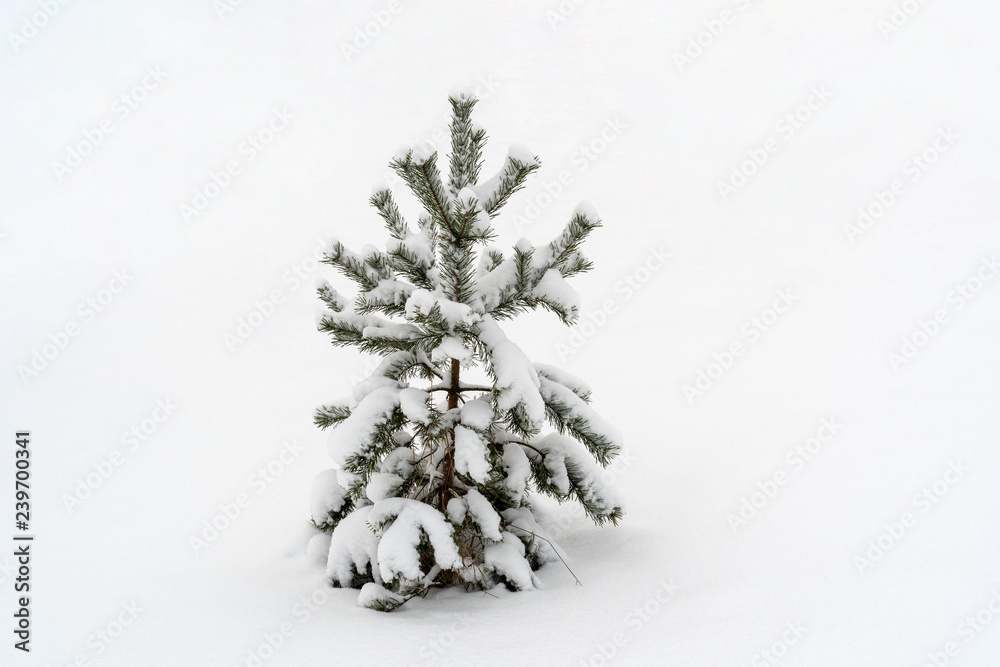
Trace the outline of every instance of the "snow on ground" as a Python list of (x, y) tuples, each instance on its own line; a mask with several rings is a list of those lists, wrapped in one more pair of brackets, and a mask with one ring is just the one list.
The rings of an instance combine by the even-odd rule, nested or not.
[[(3, 665), (508, 665), (994, 665), (1000, 657), (1000, 465), (999, 228), (996, 3), (980, 2), (725, 0), (710, 3), (518, 2), (235, 2), (58, 3), (12, 0), (3, 5), (0, 261), (3, 516), (13, 521), (14, 432), (32, 432), (32, 653), (14, 651), (11, 630), (3, 630)], [(570, 331), (542, 312), (505, 328), (533, 361), (562, 367), (593, 387), (594, 407), (623, 433), (625, 453), (609, 473), (630, 510), (618, 528), (593, 528), (576, 509), (542, 504), (547, 526), (569, 561), (542, 569), (538, 591), (491, 596), (444, 592), (385, 615), (356, 607), (357, 592), (327, 588), (322, 565), (305, 557), (310, 484), (331, 462), (310, 414), (315, 406), (345, 398), (372, 362), (331, 346), (314, 328), (315, 281), (336, 276), (314, 262), (333, 235), (356, 251), (386, 236), (367, 199), (398, 145), (446, 144), (447, 92), (457, 87), (478, 90), (476, 121), (491, 137), (484, 174), (495, 173), (513, 142), (528, 145), (543, 167), (495, 222), (504, 247), (525, 236), (537, 246), (557, 235), (581, 199), (590, 200), (605, 222), (585, 247), (597, 269), (570, 282), (581, 295), (581, 322)], [(9, 622), (15, 609), (12, 546), (0, 549), (0, 611)], [(416, 202), (400, 198), (404, 214), (415, 224)]]

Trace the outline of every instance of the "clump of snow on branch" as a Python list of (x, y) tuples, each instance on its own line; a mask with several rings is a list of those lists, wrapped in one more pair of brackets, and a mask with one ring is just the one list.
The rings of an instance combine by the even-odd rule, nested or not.
[(488, 399), (483, 398), (468, 401), (461, 407), (460, 419), (462, 424), (476, 430), (483, 431), (487, 430), (492, 424), (494, 416), (493, 409)]
[(504, 531), (501, 542), (494, 544), (487, 545), (484, 550), (485, 569), (503, 578), (516, 590), (533, 590), (538, 581), (525, 557), (525, 547), (521, 540), (511, 532)]
[(453, 535), (452, 526), (440, 512), (423, 502), (405, 498), (388, 498), (375, 504), (368, 516), (369, 523), (374, 526), (383, 526), (378, 543), (377, 557), (382, 581), (389, 581), (401, 577), (408, 581), (417, 582), (427, 574), (421, 570), (418, 548), (425, 537), (430, 543), (436, 564), (441, 568), (454, 569), (460, 568), (462, 563)]
[(378, 561), (378, 539), (367, 520), (372, 508), (368, 506), (359, 508), (340, 521), (332, 535), (326, 573), (328, 578), (337, 585), (343, 587), (350, 587), (361, 577), (370, 571), (376, 582), (381, 582), (380, 571), (374, 566)]
[(499, 391), (497, 403), (500, 410), (506, 411), (522, 407), (531, 426), (540, 425), (544, 418), (545, 405), (539, 392), (539, 381), (537, 372), (521, 349), (507, 338), (495, 320), (487, 316), (478, 323), (480, 338), (488, 351), (490, 362), (496, 378), (496, 386)]
[(483, 536), (489, 540), (502, 541), (501, 530), (501, 518), (488, 500), (477, 489), (470, 489), (465, 496), (468, 509), (468, 516), (480, 529)]
[(339, 484), (336, 470), (331, 469), (320, 472), (314, 479), (310, 491), (310, 510), (311, 516), (318, 527), (325, 528), (329, 525), (331, 514), (339, 513), (348, 501), (348, 492)]
[(455, 428), (455, 464), (457, 472), (467, 474), (479, 483), (485, 482), (490, 470), (490, 465), (488, 459), (488, 441), (477, 431), (458, 424)]

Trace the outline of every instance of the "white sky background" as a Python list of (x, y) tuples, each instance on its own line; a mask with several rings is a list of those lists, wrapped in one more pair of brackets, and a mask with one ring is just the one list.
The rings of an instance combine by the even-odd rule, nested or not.
[[(15, 430), (32, 431), (33, 651), (25, 657), (4, 629), (0, 663), (22, 665), (240, 665), (286, 622), (294, 630), (264, 665), (340, 664), (373, 653), (367, 664), (602, 664), (755, 665), (777, 642), (785, 665), (922, 665), (953, 643), (948, 665), (990, 665), (1000, 653), (1000, 617), (987, 606), (999, 583), (1000, 294), (997, 168), (1000, 134), (996, 3), (772, 0), (675, 4), (609, 2), (554, 2), (320, 2), (247, 0), (222, 13), (210, 2), (9, 2), (2, 6), (0, 56), (0, 316), (0, 490), (12, 485)], [(387, 237), (367, 198), (397, 149), (445, 131), (450, 89), (480, 87), (476, 120), (490, 135), (484, 177), (498, 169), (510, 143), (523, 143), (542, 159), (542, 169), (494, 223), (506, 248), (523, 235), (540, 245), (559, 232), (579, 200), (591, 202), (605, 222), (584, 247), (597, 268), (574, 280), (587, 314), (572, 332), (543, 312), (506, 327), (533, 360), (560, 365), (593, 385), (595, 406), (624, 432), (628, 451), (614, 475), (629, 504), (622, 527), (593, 529), (569, 509), (542, 504), (584, 587), (556, 567), (542, 572), (545, 590), (497, 598), (451, 595), (416, 602), (387, 618), (355, 607), (355, 592), (335, 591), (304, 619), (298, 602), (322, 586), (322, 569), (287, 555), (301, 549), (310, 482), (330, 462), (311, 411), (348, 393), (367, 361), (316, 333), (314, 283), (320, 276), (348, 289), (331, 268), (311, 261), (329, 235), (356, 249)], [(208, 549), (196, 554), (189, 540), (242, 492), (251, 500)], [(914, 519), (869, 568), (857, 562), (906, 512)], [(133, 601), (143, 610), (111, 645), (95, 639)], [(819, 432), (825, 419), (839, 426), (811, 461), (790, 453)], [(15, 607), (9, 561), (0, 554), (0, 614), (9, 619)], [(678, 590), (649, 617), (628, 616), (654, 597), (664, 579)], [(113, 458), (112, 470), (77, 506), (65, 500)], [(13, 498), (0, 492), (0, 541), (13, 536)], [(730, 519), (752, 497), (761, 507), (741, 526)], [(197, 193), (212, 195), (197, 216), (183, 213)]]

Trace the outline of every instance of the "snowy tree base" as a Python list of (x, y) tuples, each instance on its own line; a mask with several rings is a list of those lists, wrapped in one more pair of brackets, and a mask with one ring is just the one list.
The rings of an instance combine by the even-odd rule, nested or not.
[[(311, 540), (307, 550), (314, 558), (327, 543), (326, 573), (333, 587), (360, 588), (359, 605), (390, 612), (410, 598), (423, 595), (433, 588), (461, 586), (468, 590), (488, 590), (500, 585), (511, 591), (533, 590), (539, 583), (534, 571), (547, 564), (563, 561), (555, 544), (538, 524), (527, 507), (506, 510), (498, 515), (477, 490), (471, 489), (465, 497), (452, 499), (447, 519), (431, 507), (419, 501), (393, 498), (360, 507), (344, 518), (331, 533), (320, 533)], [(467, 509), (471, 497), (473, 510)]]

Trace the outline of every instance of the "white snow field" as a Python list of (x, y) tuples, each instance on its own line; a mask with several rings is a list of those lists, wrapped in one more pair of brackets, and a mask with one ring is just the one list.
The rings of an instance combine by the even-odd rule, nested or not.
[[(304, 667), (334, 665), (990, 666), (1000, 664), (1000, 87), (999, 4), (972, 0), (740, 0), (694, 3), (559, 0), (469, 3), (452, 0), (83, 2), (6, 0), (1, 13), (0, 356), (0, 511), (0, 665), (60, 666)], [(439, 591), (386, 615), (357, 606), (358, 591), (329, 588), (323, 565), (307, 555), (310, 484), (332, 464), (312, 410), (347, 395), (372, 363), (315, 331), (318, 279), (351, 290), (332, 267), (315, 263), (330, 235), (356, 250), (388, 236), (367, 199), (399, 146), (430, 142), (447, 153), (447, 93), (457, 87), (479, 89), (475, 119), (490, 135), (483, 178), (499, 169), (512, 143), (527, 146), (543, 166), (495, 221), (501, 245), (548, 242), (583, 200), (605, 221), (583, 247), (596, 269), (570, 281), (581, 294), (582, 318), (571, 330), (543, 311), (503, 326), (529, 357), (587, 380), (598, 411), (624, 434), (625, 453), (608, 473), (628, 506), (621, 526), (596, 528), (575, 508), (539, 501), (540, 513), (568, 559), (538, 571), (541, 587), (528, 593)], [(16, 434), (30, 431), (30, 526), (15, 529)], [(15, 649), (19, 598), (28, 595), (30, 653)], [(18, 572), (15, 535), (32, 535), (27, 577)], [(418, 204), (397, 185), (405, 215), (415, 223)]]

